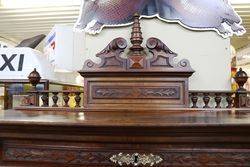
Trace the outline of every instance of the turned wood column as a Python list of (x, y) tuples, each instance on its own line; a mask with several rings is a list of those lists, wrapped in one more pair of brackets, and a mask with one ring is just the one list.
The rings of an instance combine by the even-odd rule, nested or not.
[(75, 98), (76, 106), (74, 107), (81, 107), (80, 105), (81, 99), (81, 95), (80, 97), (81, 93), (82, 92), (75, 92)]
[(204, 105), (203, 108), (210, 108), (209, 105), (210, 100), (209, 93), (203, 93), (204, 97), (203, 98)]
[(63, 97), (64, 103), (65, 103), (63, 107), (69, 107), (68, 103), (70, 99), (69, 96), (70, 93), (68, 92), (63, 92)]
[(239, 87), (237, 91), (236, 90), (235, 103), (235, 107), (238, 108), (246, 107), (247, 93), (245, 88), (244, 87), (244, 86), (248, 79), (248, 76), (246, 72), (241, 69), (243, 68), (240, 68), (238, 72), (236, 74), (234, 78), (234, 79), (238, 85)]
[(227, 103), (228, 103), (227, 108), (232, 108), (233, 106), (233, 99), (232, 94), (234, 93), (226, 93), (226, 97), (227, 95), (226, 99)]
[(221, 93), (215, 93), (215, 100), (216, 104), (215, 108), (221, 108), (221, 102), (222, 100)]
[(198, 100), (198, 93), (191, 93), (191, 98), (192, 104), (191, 108), (198, 108), (197, 104)]
[(59, 98), (58, 97), (59, 92), (52, 92), (53, 95), (52, 98), (54, 105), (53, 103), (52, 107), (58, 107), (58, 104), (57, 103)]
[(131, 41), (132, 45), (130, 48), (130, 55), (128, 56), (129, 64), (129, 68), (132, 69), (143, 69), (145, 66), (145, 53), (143, 53), (144, 48), (141, 45), (143, 41), (143, 39), (141, 29), (140, 22), (139, 18), (140, 16), (137, 12), (134, 16), (134, 21), (132, 29), (130, 41)]
[(49, 105), (49, 92), (45, 91), (43, 92), (42, 93), (42, 98), (41, 96), (42, 102), (43, 102), (42, 107), (48, 107)]
[(36, 92), (36, 87), (38, 83), (39, 85), (41, 78), (41, 77), (39, 73), (37, 71), (35, 67), (34, 70), (30, 73), (28, 77), (29, 81), (32, 86), (32, 90), (30, 91), (34, 91), (30, 94), (33, 96), (34, 96), (35, 100), (35, 106), (39, 106), (39, 94), (40, 93)]

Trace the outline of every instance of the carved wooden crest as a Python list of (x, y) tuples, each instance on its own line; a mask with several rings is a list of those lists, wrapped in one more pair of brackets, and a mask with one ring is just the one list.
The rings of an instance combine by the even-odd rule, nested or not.
[(142, 46), (143, 39), (139, 19), (139, 15), (136, 14), (134, 18), (134, 23), (132, 28), (131, 39), (132, 46), (127, 50), (127, 41), (122, 38), (117, 38), (110, 42), (107, 47), (95, 56), (100, 57), (101, 61), (98, 65), (91, 60), (87, 60), (84, 65), (83, 70), (79, 72), (84, 78), (84, 106), (86, 109), (107, 110), (111, 109), (118, 110), (132, 110), (136, 109), (145, 110), (166, 109), (170, 107), (188, 107), (188, 79), (194, 72), (190, 65), (188, 60), (182, 60), (176, 63), (175, 59), (178, 55), (172, 51), (160, 40), (156, 38), (149, 38), (146, 43), (146, 47)]
[(106, 48), (96, 55), (98, 57), (101, 59), (101, 63), (99, 64), (94, 63), (92, 60), (87, 60), (84, 64), (83, 70), (80, 72), (84, 75), (85, 72), (171, 72), (183, 72), (190, 73), (190, 76), (194, 72), (190, 65), (189, 61), (185, 59), (178, 62), (179, 63), (174, 63), (174, 60), (178, 55), (172, 51), (160, 40), (156, 38), (149, 38), (146, 43), (146, 48), (143, 48), (141, 45), (143, 41), (141, 29), (139, 19), (139, 15), (136, 14), (134, 23), (132, 28), (131, 39), (130, 38), (132, 45), (128, 53), (125, 58), (121, 57), (127, 47), (127, 41), (123, 38), (117, 38), (113, 40), (108, 44)]

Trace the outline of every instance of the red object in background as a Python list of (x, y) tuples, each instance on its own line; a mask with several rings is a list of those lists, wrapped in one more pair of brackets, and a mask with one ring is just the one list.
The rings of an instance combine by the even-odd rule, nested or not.
[(54, 40), (51, 44), (51, 46), (53, 49), (54, 51), (55, 47), (55, 42)]
[(231, 67), (231, 73), (233, 76), (231, 77), (234, 77), (237, 71), (237, 68), (235, 67)]

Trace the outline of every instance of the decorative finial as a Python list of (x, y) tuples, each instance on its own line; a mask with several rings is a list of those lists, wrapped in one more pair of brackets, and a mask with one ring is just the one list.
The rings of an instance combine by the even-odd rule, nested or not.
[(243, 68), (240, 68), (238, 72), (236, 74), (234, 78), (239, 87), (240, 88), (236, 91), (246, 91), (246, 88), (245, 90), (244, 86), (248, 79), (248, 76), (246, 72), (241, 69)]
[(141, 29), (140, 24), (140, 15), (137, 13), (135, 13), (134, 18), (134, 22), (132, 27), (131, 38), (132, 47), (130, 49), (130, 54), (128, 58), (129, 60), (129, 68), (132, 69), (142, 69), (144, 68), (146, 64), (144, 48), (141, 45), (143, 41)]
[(129, 49), (134, 52), (139, 52), (143, 51), (143, 47), (141, 45), (143, 41), (141, 29), (140, 22), (140, 15), (137, 13), (135, 13), (134, 16), (134, 21), (131, 34), (131, 38), (130, 39), (132, 44), (133, 44), (131, 48)]
[(37, 84), (40, 82), (41, 77), (39, 73), (37, 71), (35, 67), (34, 70), (29, 74), (28, 78), (31, 84), (34, 88), (35, 89)]

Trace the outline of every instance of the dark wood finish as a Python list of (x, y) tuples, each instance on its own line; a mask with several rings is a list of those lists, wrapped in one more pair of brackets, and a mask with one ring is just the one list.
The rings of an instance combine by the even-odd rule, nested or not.
[[(53, 102), (53, 103), (51, 107), (69, 107), (68, 103), (70, 99), (69, 96), (70, 95), (75, 96), (75, 98), (74, 99), (76, 104), (75, 107), (81, 107), (81, 100), (84, 92), (82, 91), (69, 90), (55, 91), (43, 90), (41, 91), (31, 91), (25, 92), (22, 94), (27, 95), (32, 95), (30, 98), (34, 98), (32, 96), (33, 96), (37, 97), (37, 101), (39, 101), (40, 96), (43, 103), (43, 104), (40, 105), (39, 102), (37, 105), (34, 106), (38, 107), (40, 106), (43, 107), (49, 107), (48, 102), (51, 98)], [(60, 104), (58, 106), (58, 102), (59, 98), (63, 100), (64, 101), (64, 105)], [(33, 106), (35, 105), (26, 105), (29, 106)], [(58, 109), (59, 111), (61, 110), (59, 109)]]
[(130, 38), (132, 45), (130, 48), (130, 50), (131, 50), (133, 54), (141, 55), (141, 52), (144, 50), (142, 46), (141, 45), (143, 41), (143, 39), (141, 29), (139, 18), (140, 17), (138, 13), (137, 12), (134, 16), (134, 23), (132, 29), (131, 36), (131, 40)]
[(88, 167), (92, 166), (109, 167), (118, 165), (110, 161), (111, 157), (120, 153), (129, 154), (137, 153), (146, 155), (153, 154), (159, 156), (163, 159), (157, 166), (162, 167), (172, 167), (189, 166), (196, 167), (205, 166), (209, 167), (218, 166), (226, 167), (245, 166), (250, 166), (250, 111), (246, 110), (209, 110), (199, 111), (184, 109), (179, 109), (163, 112), (143, 112), (145, 113), (127, 111), (105, 112), (82, 112), (78, 113), (72, 112), (61, 112), (46, 111), (42, 112), (30, 111), (0, 111), (0, 148), (1, 152), (0, 161), (0, 166), (42, 166), (46, 167), (55, 166), (65, 166), (69, 167), (77, 166)]
[[(189, 91), (190, 103), (191, 108), (231, 108), (234, 106), (235, 106), (235, 95), (239, 92), (227, 91), (204, 91), (200, 90), (198, 91)], [(202, 101), (204, 104), (199, 103)], [(247, 92), (248, 91), (243, 92), (246, 94)], [(210, 100), (213, 99), (215, 100)]]
[(40, 74), (37, 72), (36, 67), (29, 75), (28, 77), (29, 81), (34, 88), (35, 91), (36, 89), (36, 87), (39, 82), (40, 82), (41, 78)]
[(81, 96), (80, 98), (81, 92), (74, 92), (75, 94), (75, 99), (74, 97), (76, 104), (75, 108), (76, 107), (81, 107), (80, 103), (81, 101)]
[[(115, 112), (119, 110), (115, 109), (104, 109), (100, 110), (92, 109), (78, 108), (60, 107), (41, 107), (25, 106), (21, 106), (19, 107), (15, 107), (15, 110), (24, 111), (44, 111), (63, 112), (67, 111), (68, 112), (101, 112), (103, 111), (108, 112), (106, 111)], [(134, 109), (127, 110), (125, 109), (118, 111), (120, 112), (124, 112), (128, 111), (133, 112), (147, 113), (154, 112), (159, 112), (178, 111), (187, 111), (185, 110), (192, 111), (228, 111), (228, 108), (205, 108), (201, 107), (203, 108), (168, 108), (167, 110), (157, 109), (151, 109), (147, 110), (143, 109), (142, 110), (134, 108)], [(240, 110), (244, 111), (248, 111), (250, 109), (246, 108), (241, 108)]]
[(49, 105), (49, 94), (47, 92), (43, 92), (42, 95), (41, 100), (42, 98), (43, 105), (42, 103), (42, 107), (48, 107)]
[(12, 103), (10, 103), (9, 98), (13, 98), (8, 96), (9, 92), (8, 94), (8, 89), (9, 85), (4, 85), (4, 109), (8, 109), (8, 108), (12, 107)]
[(246, 72), (241, 69), (243, 68), (240, 68), (238, 72), (236, 74), (234, 78), (239, 87), (237, 91), (246, 91), (246, 89), (242, 86), (244, 86), (248, 79), (248, 76)]
[(215, 108), (221, 108), (221, 99), (222, 101), (221, 93), (215, 93), (215, 100), (216, 104)]
[(250, 92), (244, 91), (243, 92), (241, 91), (237, 92), (236, 95), (237, 102), (236, 104), (238, 108), (250, 108), (250, 97), (248, 96)]
[(52, 98), (54, 105), (53, 103), (52, 107), (58, 107), (58, 104), (57, 103), (59, 98), (58, 97), (59, 92), (52, 92), (53, 95)]
[(248, 101), (250, 101), (250, 100), (247, 96), (247, 93), (245, 88), (244, 87), (244, 86), (248, 79), (248, 76), (246, 72), (241, 69), (243, 68), (240, 68), (238, 72), (236, 74), (234, 78), (234, 79), (238, 85), (239, 87), (236, 93), (235, 98), (235, 106), (239, 108), (250, 107), (250, 105), (247, 104), (250, 104)]
[[(125, 51), (127, 44), (126, 40), (122, 38), (117, 38), (110, 42), (106, 48), (96, 55), (101, 59), (101, 63), (97, 64), (90, 60), (87, 60), (84, 65), (83, 70), (79, 72), (84, 78), (84, 93), (84, 108), (89, 109), (118, 109), (131, 109), (135, 108), (148, 110), (149, 109), (160, 109), (164, 110), (170, 107), (189, 107), (188, 90), (188, 79), (194, 72), (187, 60), (182, 60), (176, 64), (174, 62), (174, 58), (178, 55), (171, 51), (161, 40), (154, 38), (148, 39), (146, 44), (147, 50), (141, 46), (142, 40), (141, 30), (138, 15), (135, 15), (135, 19), (131, 35), (131, 40), (132, 46), (129, 53), (125, 56), (121, 56)], [(147, 54), (148, 51), (151, 54)]]
[(210, 100), (209, 93), (204, 93), (203, 101), (204, 103), (204, 107), (202, 108), (210, 108), (209, 105)]
[(192, 104), (191, 108), (198, 108), (197, 104), (198, 100), (198, 93), (191, 93), (191, 98)]
[(233, 106), (233, 102), (232, 93), (228, 93), (226, 94), (227, 96), (226, 100), (228, 104), (227, 107), (228, 108), (232, 108)]
[(64, 103), (64, 107), (69, 107), (68, 103), (70, 99), (69, 96), (70, 93), (68, 92), (64, 92), (63, 94), (63, 98), (65, 105)]

